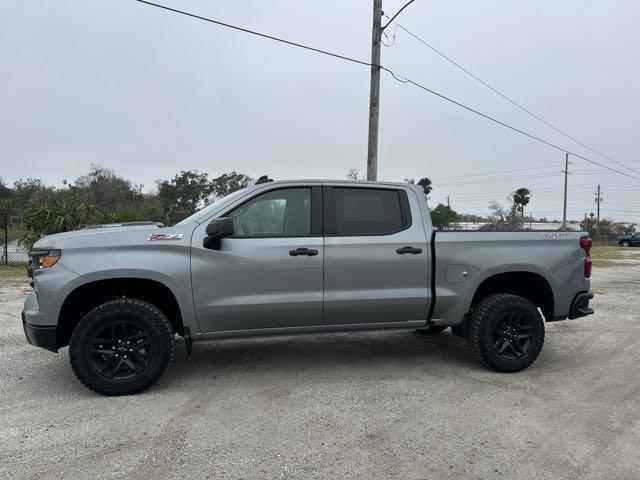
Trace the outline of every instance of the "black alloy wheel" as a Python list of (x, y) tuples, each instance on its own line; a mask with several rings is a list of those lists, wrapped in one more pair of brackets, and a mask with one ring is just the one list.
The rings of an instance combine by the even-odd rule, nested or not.
[(128, 380), (142, 373), (149, 365), (153, 354), (153, 350), (149, 334), (145, 328), (133, 321), (122, 321), (114, 320), (111, 324), (106, 326), (97, 332), (96, 336), (92, 340), (92, 347), (91, 352), (92, 360), (91, 364), (98, 374), (108, 379), (123, 380)]
[(494, 345), (495, 350), (502, 358), (509, 359), (516, 359), (526, 355), (532, 343), (533, 331), (534, 327), (527, 316), (515, 312), (513, 313), (508, 313), (499, 318), (495, 323), (493, 335)]
[(469, 323), (467, 338), (470, 349), (484, 364), (499, 372), (515, 372), (525, 369), (535, 361), (541, 351), (544, 341), (544, 320), (537, 307), (530, 301), (522, 297), (510, 294), (495, 294), (482, 299), (473, 307)]
[(174, 351), (174, 332), (170, 322), (165, 314), (151, 303), (142, 300), (127, 298), (122, 298), (103, 303), (86, 314), (74, 329), (69, 347), (70, 362), (77, 377), (87, 388), (104, 395), (125, 395), (140, 392), (154, 384), (166, 371), (173, 357)]

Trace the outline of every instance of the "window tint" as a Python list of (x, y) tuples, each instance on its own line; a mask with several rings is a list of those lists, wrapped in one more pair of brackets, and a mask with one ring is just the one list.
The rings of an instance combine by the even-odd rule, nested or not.
[(335, 208), (335, 219), (334, 232), (339, 235), (371, 235), (392, 233), (400, 230), (404, 227), (403, 214), (399, 192), (395, 190), (359, 188), (333, 188), (333, 201)]
[(228, 216), (234, 219), (235, 236), (305, 236), (310, 235), (310, 220), (311, 188), (290, 188), (270, 191), (252, 199), (232, 211)]

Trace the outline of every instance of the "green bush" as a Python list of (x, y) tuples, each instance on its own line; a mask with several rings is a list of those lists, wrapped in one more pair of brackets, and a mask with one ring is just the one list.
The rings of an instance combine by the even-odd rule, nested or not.
[(21, 240), (21, 244), (30, 250), (35, 242), (43, 236), (77, 229), (91, 223), (93, 219), (93, 209), (80, 201), (74, 195), (58, 195), (45, 198), (38, 201), (29, 201), (24, 216), (24, 226), (27, 231)]

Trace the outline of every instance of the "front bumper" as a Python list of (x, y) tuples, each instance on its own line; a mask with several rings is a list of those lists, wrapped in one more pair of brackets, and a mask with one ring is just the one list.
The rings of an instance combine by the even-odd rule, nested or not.
[(35, 326), (27, 323), (25, 313), (22, 311), (22, 322), (25, 335), (29, 344), (40, 347), (53, 352), (58, 352), (57, 341), (57, 326)]
[(575, 319), (589, 315), (593, 314), (594, 310), (589, 307), (589, 302), (594, 296), (592, 292), (582, 292), (577, 294), (572, 303), (569, 313), (569, 319)]

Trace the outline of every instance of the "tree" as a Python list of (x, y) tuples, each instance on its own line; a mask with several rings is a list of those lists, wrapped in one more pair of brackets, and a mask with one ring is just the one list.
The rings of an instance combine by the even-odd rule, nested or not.
[(436, 207), (431, 210), (431, 217), (434, 227), (441, 230), (445, 229), (449, 229), (459, 220), (459, 216), (450, 206), (439, 203)]
[(71, 192), (77, 194), (79, 200), (89, 205), (91, 205), (97, 210), (105, 214), (117, 215), (118, 210), (129, 206), (135, 199), (137, 192), (132, 186), (131, 182), (115, 174), (113, 170), (108, 169), (96, 164), (91, 164), (89, 172), (85, 175), (78, 177), (70, 187)]
[(215, 198), (220, 198), (250, 185), (252, 180), (247, 174), (232, 172), (223, 174), (212, 181), (212, 193)]
[[(4, 216), (6, 215), (10, 215), (12, 211), (12, 204), (10, 199), (4, 198), (0, 198), (0, 222), (4, 223)], [(3, 238), (0, 238), (0, 241), (3, 241)]]
[(512, 194), (512, 198), (517, 211), (521, 213), (521, 217), (524, 217), (524, 207), (529, 204), (530, 200), (530, 193), (529, 189), (523, 187), (518, 189)]
[(54, 188), (45, 186), (40, 179), (29, 178), (25, 179), (20, 178), (14, 182), (12, 190), (12, 200), (16, 210), (21, 211), (25, 209), (29, 201), (39, 199), (43, 199), (54, 191)]
[(597, 221), (593, 215), (586, 218), (580, 223), (581, 230), (588, 232), (590, 237), (595, 237), (597, 234), (605, 236), (610, 235), (614, 235), (633, 234), (635, 231), (635, 224), (626, 224), (606, 219), (601, 219), (600, 224), (598, 229)]
[(170, 180), (159, 181), (158, 186), (160, 200), (166, 211), (169, 216), (176, 210), (181, 214), (191, 215), (197, 211), (213, 192), (213, 185), (210, 181), (207, 173), (200, 173), (197, 171), (182, 171)]
[(12, 197), (13, 191), (8, 187), (7, 187), (2, 178), (1, 176), (0, 179), (0, 199), (8, 199)]
[(480, 230), (489, 230), (493, 231), (506, 230), (518, 230), (522, 229), (522, 216), (517, 214), (515, 202), (509, 209), (494, 201), (489, 204), (489, 208), (494, 212), (489, 216), (488, 223), (480, 228)]
[(360, 174), (360, 170), (355, 168), (350, 168), (346, 176), (347, 179), (355, 181), (364, 181), (365, 177)]
[(417, 183), (418, 185), (422, 186), (423, 189), (426, 196), (428, 196), (432, 190), (433, 189), (431, 180), (427, 177), (425, 177), (420, 179)]

